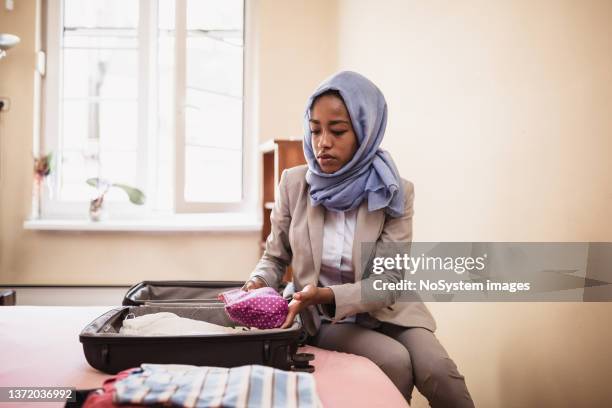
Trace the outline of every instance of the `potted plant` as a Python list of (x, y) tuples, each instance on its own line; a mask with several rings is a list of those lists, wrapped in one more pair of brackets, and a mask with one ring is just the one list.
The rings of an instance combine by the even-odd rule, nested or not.
[(92, 221), (100, 221), (103, 214), (103, 209), (104, 197), (111, 187), (116, 187), (125, 191), (128, 196), (130, 202), (136, 205), (142, 205), (145, 203), (146, 197), (144, 193), (139, 189), (120, 183), (114, 183), (106, 179), (94, 178), (86, 179), (86, 183), (98, 190), (98, 196), (90, 201), (89, 215)]

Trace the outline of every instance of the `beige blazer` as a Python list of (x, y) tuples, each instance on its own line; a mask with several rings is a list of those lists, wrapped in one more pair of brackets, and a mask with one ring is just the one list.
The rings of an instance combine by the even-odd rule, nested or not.
[[(321, 265), (325, 208), (321, 206), (313, 207), (310, 202), (308, 185), (305, 179), (307, 166), (303, 165), (286, 170), (282, 173), (271, 215), (271, 232), (267, 239), (264, 253), (250, 277), (260, 277), (269, 286), (278, 288), (287, 266), (291, 265), (293, 269), (293, 283), (297, 292), (308, 284), (317, 285)], [(405, 215), (400, 218), (387, 217), (383, 210), (368, 212), (366, 199), (359, 207), (356, 222), (352, 258), (355, 276), (355, 283), (343, 284), (330, 286), (335, 295), (335, 315), (331, 315), (332, 308), (310, 306), (306, 312), (301, 313), (301, 317), (308, 334), (315, 335), (320, 324), (320, 312), (337, 321), (349, 315), (364, 313), (380, 321), (390, 322), (407, 327), (423, 327), (433, 331), (436, 327), (434, 319), (421, 301), (396, 302), (397, 292), (382, 291), (379, 299), (362, 301), (362, 275), (365, 263), (361, 262), (361, 242), (411, 242), (414, 190), (413, 183), (402, 179), (405, 189)], [(373, 277), (397, 281), (403, 278), (399, 272), (388, 271)], [(377, 254), (373, 252), (363, 259), (370, 259)]]

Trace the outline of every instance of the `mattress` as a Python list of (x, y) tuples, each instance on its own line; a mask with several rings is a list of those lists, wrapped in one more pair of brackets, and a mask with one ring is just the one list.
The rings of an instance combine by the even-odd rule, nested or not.
[[(109, 376), (90, 367), (85, 359), (78, 335), (83, 327), (97, 317), (109, 310), (113, 306), (77, 307), (47, 306), (5, 306), (0, 308), (0, 387), (51, 386), (75, 387), (79, 389), (96, 388)], [(382, 371), (373, 363), (364, 357), (306, 346), (299, 348), (299, 352), (313, 353), (316, 357), (312, 363), (316, 369), (314, 373), (318, 393), (324, 407), (409, 407), (400, 393)], [(61, 407), (64, 403), (44, 403), (38, 402), (30, 405), (37, 408), (50, 407)]]

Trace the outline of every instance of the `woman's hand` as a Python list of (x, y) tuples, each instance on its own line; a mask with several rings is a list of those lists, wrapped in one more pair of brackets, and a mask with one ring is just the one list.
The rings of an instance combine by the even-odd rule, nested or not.
[(249, 291), (255, 289), (256, 289), (267, 286), (264, 281), (256, 277), (250, 279), (246, 282), (245, 283), (241, 289), (245, 291)]
[(287, 328), (291, 327), (296, 316), (303, 310), (312, 305), (323, 303), (333, 303), (334, 299), (333, 291), (328, 288), (317, 287), (311, 284), (309, 284), (304, 287), (302, 291), (293, 294), (293, 298), (289, 304), (289, 311), (286, 319), (281, 328)]

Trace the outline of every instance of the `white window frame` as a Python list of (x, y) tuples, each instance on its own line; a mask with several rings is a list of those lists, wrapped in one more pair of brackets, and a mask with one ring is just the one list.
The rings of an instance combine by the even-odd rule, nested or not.
[[(127, 219), (151, 219), (162, 217), (167, 220), (170, 215), (182, 213), (227, 213), (256, 214), (256, 197), (258, 189), (258, 181), (253, 170), (257, 168), (255, 135), (247, 130), (247, 123), (255, 122), (249, 113), (247, 90), (253, 77), (247, 74), (247, 59), (252, 59), (249, 49), (250, 38), (254, 35), (247, 33), (248, 1), (243, 1), (243, 68), (242, 117), (242, 201), (232, 203), (218, 203), (188, 202), (184, 201), (185, 139), (186, 29), (186, 0), (176, 0), (176, 53), (174, 117), (174, 171), (174, 207), (171, 213), (158, 211), (154, 204), (158, 202), (157, 184), (152, 174), (156, 163), (158, 137), (149, 136), (157, 130), (156, 113), (157, 105), (157, 41), (151, 41), (151, 36), (158, 36), (157, 17), (157, 1), (139, 0), (138, 57), (140, 67), (138, 90), (138, 139), (139, 151), (138, 185), (143, 187), (147, 196), (147, 204), (140, 207), (127, 202), (106, 202), (105, 206), (114, 220)], [(47, 0), (44, 36), (47, 56), (46, 74), (43, 83), (43, 122), (41, 144), (43, 151), (61, 152), (60, 140), (61, 112), (60, 108), (62, 83), (61, 66), (61, 43), (63, 36), (63, 0)], [(81, 219), (87, 217), (88, 201), (61, 201), (52, 199), (47, 193), (41, 196), (41, 219)], [(58, 159), (55, 170), (57, 178), (61, 173), (61, 163)]]

